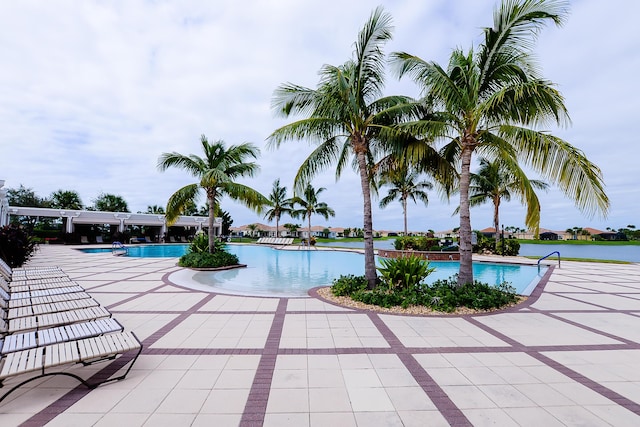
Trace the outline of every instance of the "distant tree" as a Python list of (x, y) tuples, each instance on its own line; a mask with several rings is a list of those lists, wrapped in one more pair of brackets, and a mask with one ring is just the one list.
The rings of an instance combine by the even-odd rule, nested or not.
[(26, 188), (21, 183), (18, 189), (13, 189), (11, 188), (7, 189), (7, 198), (9, 205), (21, 207), (36, 207), (40, 208), (49, 207), (50, 203), (47, 199), (39, 197), (31, 188)]
[(129, 212), (129, 209), (127, 203), (121, 196), (110, 194), (105, 193), (101, 193), (93, 202), (94, 203), (93, 210), (99, 211), (112, 212)]
[(253, 237), (255, 236), (259, 229), (259, 227), (256, 223), (247, 225), (247, 229), (250, 231), (250, 235)]
[[(50, 201), (44, 198), (39, 197), (31, 188), (27, 188), (22, 185), (17, 189), (7, 188), (7, 200), (10, 206), (45, 208), (50, 206)], [(23, 225), (30, 234), (32, 232), (39, 218), (31, 216), (11, 216), (11, 223)]]
[[(50, 204), (52, 208), (61, 209), (79, 210), (83, 209), (83, 205), (81, 199), (79, 195), (76, 191), (68, 190), (64, 190), (60, 189), (52, 193), (50, 197)], [(62, 231), (66, 233), (68, 217), (62, 216)]]
[(433, 184), (427, 181), (418, 181), (420, 174), (415, 170), (411, 170), (407, 164), (400, 163), (395, 166), (385, 171), (381, 176), (379, 183), (380, 187), (389, 187), (387, 195), (379, 201), (380, 208), (384, 208), (394, 201), (399, 200), (402, 206), (404, 223), (404, 236), (408, 235), (407, 210), (408, 199), (416, 203), (419, 199), (426, 207), (428, 203), (428, 193), (424, 190), (432, 190)]
[(303, 194), (300, 196), (295, 196), (292, 200), (294, 206), (297, 205), (301, 207), (294, 209), (291, 213), (292, 217), (296, 218), (300, 217), (308, 220), (308, 238), (311, 239), (311, 217), (314, 213), (320, 215), (327, 219), (331, 216), (335, 216), (335, 211), (325, 203), (318, 200), (319, 195), (327, 189), (323, 187), (316, 189), (309, 183), (305, 188)]
[(60, 189), (52, 193), (50, 197), (50, 206), (53, 208), (62, 209), (79, 210), (83, 210), (83, 204), (81, 199), (79, 195), (76, 191), (70, 190), (64, 190)]
[(351, 228), (345, 228), (343, 232), (343, 236), (346, 237), (350, 237), (352, 231)]
[(275, 179), (272, 190), (268, 197), (267, 207), (269, 206), (265, 213), (265, 217), (269, 222), (275, 219), (276, 225), (276, 236), (279, 237), (279, 221), (282, 215), (291, 213), (292, 209), (292, 199), (287, 198), (287, 188), (280, 186), (280, 179)]
[(161, 206), (155, 205), (151, 205), (153, 206), (148, 206), (147, 209), (146, 213), (151, 214), (164, 214), (165, 212), (164, 208)]
[(284, 225), (283, 223), (283, 227), (289, 231), (290, 235), (295, 236), (296, 233), (301, 226), (300, 224), (286, 223)]

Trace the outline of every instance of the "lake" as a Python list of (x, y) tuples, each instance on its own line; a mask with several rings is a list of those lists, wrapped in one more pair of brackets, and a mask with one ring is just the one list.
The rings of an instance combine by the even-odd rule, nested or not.
[(578, 258), (583, 258), (640, 262), (640, 245), (627, 245), (615, 246), (593, 245), (550, 244), (521, 244), (519, 255), (524, 256), (537, 256), (541, 257), (556, 251), (560, 252), (561, 257)]
[[(587, 245), (553, 244), (521, 244), (519, 255), (524, 256), (535, 256), (542, 257), (555, 251), (559, 251), (562, 257), (613, 260), (636, 262), (640, 263), (640, 245), (623, 245), (619, 246)], [(328, 243), (317, 243), (318, 246), (333, 246), (353, 248), (364, 248), (363, 242), (341, 242), (337, 241)], [(374, 247), (377, 249), (393, 249), (394, 240), (378, 240), (374, 239)]]

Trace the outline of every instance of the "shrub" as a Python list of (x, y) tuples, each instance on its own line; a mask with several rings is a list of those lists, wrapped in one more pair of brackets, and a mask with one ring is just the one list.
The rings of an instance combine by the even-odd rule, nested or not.
[[(209, 251), (209, 242), (208, 235), (204, 233), (198, 233), (194, 238), (190, 244), (188, 248), (188, 253), (200, 253)], [(220, 240), (215, 240), (214, 245), (215, 251), (225, 251), (225, 243)]]
[(331, 288), (332, 292), (335, 296), (341, 296), (350, 295), (358, 291), (364, 290), (368, 287), (368, 282), (365, 276), (341, 275), (339, 278), (334, 280)]
[(178, 265), (182, 267), (201, 268), (215, 268), (229, 266), (238, 264), (238, 257), (223, 250), (219, 250), (213, 253), (205, 252), (191, 252), (184, 255), (179, 259)]
[(36, 242), (20, 227), (16, 225), (8, 225), (0, 228), (0, 257), (12, 268), (20, 267), (31, 257), (37, 248)]
[(429, 267), (429, 262), (415, 256), (409, 256), (400, 258), (382, 259), (380, 262), (382, 266), (377, 268), (381, 275), (381, 280), (390, 290), (397, 289), (411, 289), (420, 283), (435, 269)]
[(390, 289), (383, 285), (369, 291), (364, 288), (358, 288), (348, 294), (353, 300), (388, 308), (399, 306), (406, 308), (413, 305), (429, 307), (435, 311), (452, 312), (461, 307), (465, 307), (480, 310), (486, 310), (498, 308), (517, 302), (518, 298), (514, 289), (506, 282), (498, 286), (493, 286), (479, 282), (457, 286), (457, 279), (455, 276), (445, 280), (437, 280), (431, 285), (420, 283), (411, 288), (402, 288)]

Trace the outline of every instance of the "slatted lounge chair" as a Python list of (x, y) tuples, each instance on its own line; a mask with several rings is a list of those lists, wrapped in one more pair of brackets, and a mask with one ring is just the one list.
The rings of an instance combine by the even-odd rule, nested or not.
[(113, 318), (106, 318), (93, 321), (84, 322), (45, 329), (38, 331), (32, 331), (7, 335), (0, 341), (0, 353), (4, 354), (52, 344), (76, 340), (124, 330), (123, 326)]
[[(49, 304), (82, 299), (93, 299), (88, 293), (82, 291), (80, 292), (68, 293), (56, 295), (49, 295), (37, 297), (31, 297), (19, 299), (10, 299), (6, 301), (6, 309), (12, 309), (32, 305)], [(0, 299), (0, 305), (4, 300), (5, 299)]]
[[(37, 374), (22, 381), (13, 387), (0, 397), (0, 403), (10, 394), (18, 388), (27, 383), (42, 377), (54, 375), (66, 375), (76, 379), (91, 389), (103, 384), (124, 379), (142, 351), (142, 344), (132, 332), (123, 331), (77, 340), (3, 354), (0, 360), (0, 387), (4, 387), (5, 379), (31, 373)], [(53, 369), (64, 365), (75, 364), (90, 365), (102, 361), (113, 360), (120, 356), (133, 351), (137, 352), (128, 362), (128, 367), (124, 373), (117, 377), (103, 379), (96, 382), (90, 382), (75, 374), (76, 373), (57, 371)]]
[(25, 317), (66, 311), (75, 310), (98, 306), (99, 304), (94, 298), (87, 298), (85, 299), (77, 299), (52, 303), (46, 304), (35, 304), (12, 308), (7, 310), (5, 319), (13, 319), (21, 317)]
[(66, 325), (104, 318), (111, 317), (111, 313), (101, 306), (95, 306), (82, 309), (22, 317), (12, 319), (8, 319), (5, 323), (6, 332), (9, 334), (34, 330), (39, 330), (53, 327)]
[(102, 236), (96, 236), (96, 243), (101, 244), (103, 244), (104, 243), (103, 238)]

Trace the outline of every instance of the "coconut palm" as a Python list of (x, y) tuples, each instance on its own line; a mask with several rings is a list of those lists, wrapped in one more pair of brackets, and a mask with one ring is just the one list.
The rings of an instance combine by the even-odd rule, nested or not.
[(378, 7), (371, 15), (355, 42), (354, 58), (340, 66), (326, 65), (320, 69), (320, 81), (316, 90), (288, 83), (282, 85), (274, 92), (273, 109), (284, 117), (300, 114), (306, 117), (277, 129), (268, 138), (269, 145), (277, 147), (285, 141), (310, 140), (318, 145), (299, 168), (294, 182), (295, 190), (300, 191), (318, 173), (336, 164), (336, 178), (340, 177), (346, 165), (351, 164), (359, 175), (363, 204), (365, 275), (371, 287), (375, 285), (377, 277), (374, 258), (371, 195), (371, 184), (373, 180), (373, 164), (376, 157), (398, 136), (398, 131), (394, 126), (404, 114), (411, 98), (397, 96), (381, 97), (384, 81), (385, 58), (382, 50), (385, 43), (391, 39), (391, 17)]
[(495, 233), (496, 249), (499, 235), (499, 209), (502, 200), (510, 201), (512, 194), (520, 196), (522, 202), (527, 208), (527, 213), (525, 219), (526, 226), (537, 236), (539, 232), (540, 212), (540, 203), (534, 189), (545, 190), (550, 186), (545, 182), (540, 180), (529, 180), (517, 164), (503, 161), (490, 161), (481, 157), (479, 171), (470, 175), (469, 198), (470, 207), (479, 206), (489, 201), (493, 203), (494, 211), (493, 220)]
[(467, 53), (458, 48), (452, 52), (446, 69), (434, 62), (428, 62), (407, 53), (395, 53), (392, 58), (399, 76), (409, 75), (421, 86), (431, 113), (421, 120), (405, 124), (406, 128), (434, 142), (444, 141), (446, 145), (441, 149), (459, 169), (460, 221), (460, 246), (461, 258), (458, 285), (473, 282), (469, 188), (472, 157), (476, 152), (489, 159), (507, 159), (512, 162), (519, 162), (539, 173), (543, 179), (557, 185), (568, 197), (573, 198), (578, 208), (591, 215), (599, 212), (606, 216), (609, 206), (600, 169), (586, 158), (583, 152), (567, 142), (539, 129), (548, 124), (566, 125), (570, 122), (563, 97), (553, 84), (541, 77), (532, 57), (532, 49), (537, 36), (544, 25), (549, 21), (561, 26), (567, 14), (568, 2), (560, 0), (504, 0), (494, 13), (494, 27), (484, 29), (484, 39), (476, 51), (472, 47)]
[[(311, 217), (314, 213), (320, 215), (327, 219), (331, 216), (335, 216), (335, 211), (325, 203), (318, 200), (320, 194), (327, 189), (323, 187), (316, 189), (309, 184), (305, 188), (301, 196), (293, 196), (292, 203), (294, 208), (291, 212), (291, 217), (298, 218), (307, 219), (308, 223), (308, 240), (310, 243), (311, 237)], [(299, 205), (299, 208), (295, 208), (295, 205)]]
[(162, 206), (154, 205), (148, 205), (146, 213), (149, 214), (164, 214), (165, 212), (164, 208)]
[(380, 187), (389, 186), (388, 194), (380, 200), (379, 207), (383, 208), (387, 206), (395, 200), (399, 200), (402, 206), (404, 223), (404, 235), (408, 236), (407, 209), (407, 203), (410, 198), (416, 204), (418, 200), (423, 202), (426, 207), (428, 204), (428, 193), (424, 190), (432, 190), (433, 184), (427, 181), (417, 181), (420, 175), (417, 171), (411, 169), (405, 163), (388, 170), (382, 174), (379, 184)]
[(276, 179), (273, 184), (272, 190), (268, 197), (267, 205), (270, 207), (265, 213), (265, 218), (269, 221), (276, 220), (276, 237), (280, 237), (279, 232), (279, 221), (282, 215), (290, 213), (292, 209), (292, 202), (290, 198), (287, 198), (287, 187), (280, 187), (280, 180)]
[(160, 156), (158, 163), (159, 170), (164, 171), (171, 167), (177, 167), (185, 170), (198, 179), (198, 182), (186, 185), (175, 192), (168, 200), (166, 210), (166, 218), (169, 225), (175, 222), (178, 216), (182, 214), (185, 208), (194, 205), (200, 189), (205, 190), (208, 207), (208, 226), (209, 248), (210, 253), (215, 250), (214, 239), (214, 223), (216, 210), (219, 205), (221, 197), (225, 195), (260, 213), (267, 199), (255, 190), (245, 185), (235, 182), (236, 178), (253, 177), (259, 170), (259, 166), (254, 162), (245, 160), (250, 159), (257, 159), (260, 152), (258, 148), (249, 143), (227, 146), (221, 140), (210, 143), (203, 134), (200, 140), (205, 157), (200, 157), (194, 154), (186, 156), (176, 152), (164, 153)]

